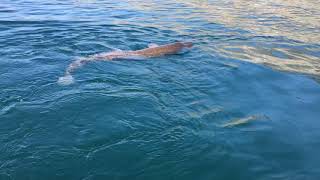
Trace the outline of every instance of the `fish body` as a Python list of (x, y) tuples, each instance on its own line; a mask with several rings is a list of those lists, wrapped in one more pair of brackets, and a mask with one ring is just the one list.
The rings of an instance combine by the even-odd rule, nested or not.
[(190, 48), (192, 47), (192, 43), (188, 42), (183, 43), (181, 42), (176, 42), (178, 43), (167, 44), (169, 45), (157, 46), (152, 46), (148, 48), (142, 50), (132, 51), (131, 54), (140, 56), (149, 57), (157, 57), (165, 55), (174, 54), (175, 54), (179, 52), (183, 49), (186, 48)]
[(249, 122), (257, 119), (259, 117), (257, 116), (252, 115), (254, 116), (244, 117), (246, 118), (237, 119), (227, 123), (223, 124), (222, 127), (232, 127), (242, 125), (249, 123)]
[(154, 57), (158, 57), (166, 55), (175, 54), (179, 52), (183, 49), (186, 48), (191, 48), (193, 43), (189, 42), (177, 42), (171, 44), (163, 45), (159, 46), (154, 44), (151, 45), (147, 48), (141, 50), (131, 51), (114, 51), (112, 52), (99, 54), (92, 56), (98, 59), (110, 60), (122, 58), (133, 57), (143, 57), (147, 58)]
[(80, 58), (71, 63), (66, 70), (65, 74), (64, 76), (59, 78), (58, 82), (61, 84), (65, 85), (70, 84), (73, 82), (73, 78), (71, 74), (74, 71), (82, 66), (88, 62), (92, 61), (103, 60), (113, 60), (127, 58), (134, 59), (147, 58), (158, 57), (166, 55), (175, 54), (181, 51), (185, 48), (190, 48), (194, 45), (190, 42), (177, 42), (173, 43), (159, 46), (154, 44), (150, 45), (149, 46), (149, 47), (144, 49), (133, 51), (123, 51), (119, 50), (110, 52), (97, 54), (84, 58)]

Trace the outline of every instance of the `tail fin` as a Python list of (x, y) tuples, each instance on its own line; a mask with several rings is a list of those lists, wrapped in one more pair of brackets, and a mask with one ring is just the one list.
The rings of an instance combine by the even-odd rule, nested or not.
[(73, 83), (74, 83), (74, 79), (72, 75), (70, 74), (65, 74), (64, 76), (60, 77), (59, 76), (58, 83), (58, 84), (63, 85), (69, 85)]
[(58, 82), (59, 84), (64, 85), (68, 85), (73, 83), (74, 82), (74, 78), (72, 77), (71, 73), (93, 59), (93, 57), (86, 57), (84, 58), (79, 58), (73, 62), (69, 65), (65, 72), (65, 75), (63, 77), (59, 77)]

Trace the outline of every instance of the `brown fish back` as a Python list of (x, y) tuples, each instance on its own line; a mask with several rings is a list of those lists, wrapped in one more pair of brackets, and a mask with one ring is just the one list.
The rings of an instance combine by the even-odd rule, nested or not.
[(133, 54), (149, 57), (153, 57), (165, 55), (170, 54), (174, 54), (180, 51), (181, 51), (184, 46), (182, 43), (178, 42), (179, 43), (174, 43), (166, 45), (155, 47), (148, 48), (141, 50), (133, 51)]

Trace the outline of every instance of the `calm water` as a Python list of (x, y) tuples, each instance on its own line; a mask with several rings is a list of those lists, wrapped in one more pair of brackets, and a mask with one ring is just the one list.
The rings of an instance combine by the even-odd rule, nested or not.
[[(292, 0), (248, 1), (244, 0), (198, 1), (162, 1), (54, 0), (1, 0), (0, 11), (0, 180), (15, 179), (24, 180), (63, 179), (71, 180), (112, 179), (142, 179), (163, 180), (168, 179), (197, 180), (227, 179), (256, 180), (282, 179), (299, 180), (315, 180), (320, 178), (320, 80), (320, 2), (316, 0)], [(68, 86), (60, 86), (57, 82), (58, 77), (62, 76), (67, 66), (76, 58), (117, 49), (134, 50), (145, 48), (150, 43), (166, 44), (177, 40), (194, 42), (195, 46), (190, 52), (146, 60), (134, 61), (93, 62), (76, 71), (74, 75), (76, 82)], [(237, 120), (250, 119), (238, 125)]]

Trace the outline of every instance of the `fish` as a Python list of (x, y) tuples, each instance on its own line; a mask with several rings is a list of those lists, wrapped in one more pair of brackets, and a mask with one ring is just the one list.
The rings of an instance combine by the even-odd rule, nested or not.
[(176, 54), (180, 52), (184, 49), (188, 49), (192, 47), (194, 43), (190, 42), (174, 42), (176, 43), (172, 43), (163, 45), (152, 44), (154, 43), (149, 44), (148, 48), (132, 51), (126, 51), (118, 50), (96, 54), (87, 57), (79, 58), (70, 64), (67, 68), (63, 77), (58, 78), (58, 83), (62, 85), (68, 85), (73, 83), (74, 81), (72, 74), (75, 70), (81, 67), (87, 63), (93, 61), (108, 61), (122, 59), (142, 59), (149, 58), (158, 57), (166, 55)]
[(246, 124), (250, 122), (258, 119), (260, 117), (256, 115), (251, 115), (253, 116), (250, 116), (243, 118), (233, 120), (233, 121), (222, 124), (221, 127), (225, 128), (230, 127), (232, 127)]

